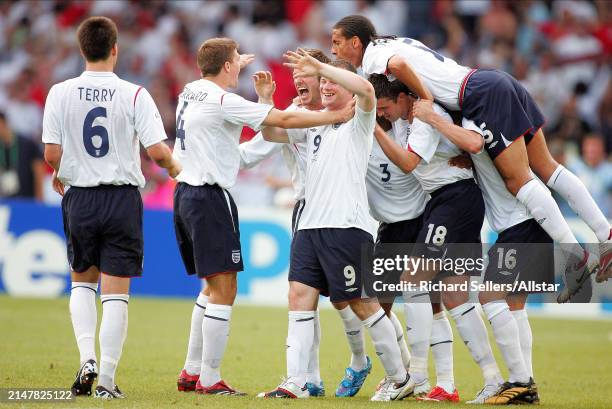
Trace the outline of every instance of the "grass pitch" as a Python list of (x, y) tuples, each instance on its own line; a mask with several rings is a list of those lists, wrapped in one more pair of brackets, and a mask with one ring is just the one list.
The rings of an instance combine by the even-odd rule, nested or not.
[[(383, 405), (368, 400), (378, 382), (384, 374), (368, 340), (369, 355), (373, 357), (374, 367), (361, 392), (352, 399), (334, 399), (333, 394), (350, 356), (339, 318), (334, 310), (322, 310), (321, 370), (328, 397), (303, 400), (259, 400), (254, 395), (277, 386), (285, 370), (286, 309), (248, 306), (238, 306), (234, 309), (229, 343), (222, 367), (222, 376), (233, 386), (248, 393), (249, 397), (241, 398), (200, 396), (193, 393), (181, 393), (176, 390), (176, 378), (184, 362), (192, 305), (192, 301), (135, 298), (130, 299), (128, 336), (118, 370), (117, 383), (129, 399), (103, 402), (88, 398), (78, 398), (76, 402), (33, 404), (0, 404), (8, 408), (48, 408), (52, 407), (75, 408), (110, 407), (123, 408), (181, 408), (185, 407), (228, 408), (370, 408)], [(534, 337), (534, 367), (543, 407), (554, 408), (612, 408), (612, 321), (578, 321), (531, 318)], [(78, 354), (69, 318), (68, 299), (45, 300), (19, 299), (0, 296), (0, 388), (49, 387), (70, 387), (78, 364)], [(455, 379), (462, 401), (471, 400), (482, 386), (480, 371), (455, 331)], [(424, 408), (450, 406), (405, 400), (391, 405)], [(503, 368), (503, 362), (496, 350), (497, 361)], [(435, 380), (432, 367), (430, 379)]]

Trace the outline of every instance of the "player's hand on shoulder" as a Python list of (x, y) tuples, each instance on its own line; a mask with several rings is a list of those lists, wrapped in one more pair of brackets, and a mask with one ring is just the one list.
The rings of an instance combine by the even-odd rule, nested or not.
[(300, 107), (302, 107), (302, 101), (300, 97), (299, 96), (295, 96), (292, 102), (295, 106)]
[(292, 51), (288, 51), (284, 54), (284, 58), (288, 61), (282, 64), (294, 70), (294, 77), (298, 77), (318, 76), (322, 63), (315, 59), (302, 49), (298, 48), (297, 52)]
[(243, 69), (248, 65), (252, 63), (253, 62), (255, 58), (254, 54), (241, 54), (239, 55), (240, 59), (239, 61), (240, 65), (240, 68)]
[(436, 114), (433, 108), (433, 102), (430, 100), (426, 100), (420, 99), (415, 101), (412, 108), (412, 114), (414, 118), (417, 118), (424, 122), (429, 123), (432, 117)]
[(64, 193), (65, 189), (64, 185), (59, 179), (57, 173), (58, 172), (54, 170), (52, 178), (52, 184), (54, 191), (55, 191), (62, 196), (64, 196)]
[(341, 110), (337, 111), (339, 116), (337, 122), (342, 123), (347, 122), (353, 118), (355, 114), (355, 108), (356, 100), (354, 97), (348, 105), (347, 103), (347, 106)]
[(271, 100), (273, 96), (276, 89), (276, 84), (272, 78), (272, 74), (268, 71), (257, 71), (253, 76), (253, 81), (256, 93), (261, 99), (266, 101)]

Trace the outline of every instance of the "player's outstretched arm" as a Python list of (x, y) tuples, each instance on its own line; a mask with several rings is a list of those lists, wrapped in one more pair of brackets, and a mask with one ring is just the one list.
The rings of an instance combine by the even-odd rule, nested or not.
[(289, 51), (284, 55), (288, 62), (283, 64), (294, 69), (294, 75), (299, 77), (308, 76), (315, 76), (324, 77), (333, 82), (343, 87), (357, 96), (357, 105), (364, 111), (369, 112), (376, 107), (375, 95), (373, 86), (364, 78), (352, 72), (320, 62), (301, 49), (297, 52)]
[(304, 128), (316, 127), (324, 125), (346, 122), (354, 117), (354, 104), (350, 104), (342, 110), (334, 111), (325, 111), (321, 112), (311, 111), (280, 111), (276, 109), (272, 109), (262, 124), (265, 126), (273, 126), (288, 129), (295, 128), (299, 129)]
[(481, 152), (484, 146), (484, 141), (482, 135), (475, 131), (469, 130), (450, 122), (434, 111), (432, 101), (426, 100), (419, 100), (414, 103), (412, 111), (413, 115), (417, 118), (433, 127), (461, 149), (471, 154), (476, 154)]
[(409, 150), (406, 150), (394, 141), (382, 128), (379, 124), (376, 124), (374, 134), (381, 148), (387, 157), (398, 167), (405, 173), (412, 172), (417, 167), (421, 160), (421, 158), (415, 153)]
[(182, 168), (179, 162), (172, 157), (172, 153), (170, 149), (164, 142), (159, 142), (146, 148), (147, 153), (150, 158), (156, 162), (159, 166), (164, 168), (168, 170), (169, 175), (174, 178), (181, 172)]
[(410, 89), (412, 90), (422, 99), (433, 101), (434, 100), (433, 95), (423, 83), (418, 75), (406, 61), (404, 58), (398, 55), (395, 55), (390, 58), (387, 64), (387, 68), (389, 72)]

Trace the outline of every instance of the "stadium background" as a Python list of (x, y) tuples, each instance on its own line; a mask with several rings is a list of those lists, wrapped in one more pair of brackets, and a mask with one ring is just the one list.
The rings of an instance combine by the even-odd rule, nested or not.
[[(281, 65), (282, 52), (297, 46), (318, 47), (329, 54), (331, 25), (346, 14), (361, 13), (371, 18), (380, 33), (412, 36), (466, 65), (501, 68), (515, 75), (532, 93), (547, 117), (546, 134), (553, 155), (582, 179), (607, 217), (611, 218), (612, 83), (609, 64), (612, 48), (612, 7), (609, 1), (350, 1), (281, 0), (275, 1), (5, 1), (0, 1), (0, 112), (5, 112), (12, 130), (40, 145), (42, 113), (46, 95), (52, 84), (80, 74), (83, 68), (74, 33), (80, 20), (89, 15), (107, 15), (120, 26), (118, 76), (146, 86), (160, 109), (170, 141), (174, 139), (176, 97), (185, 83), (198, 77), (194, 50), (207, 38), (224, 34), (240, 41), (241, 52), (256, 53), (256, 60), (242, 75), (238, 92), (247, 98), (255, 99), (249, 73), (263, 69), (272, 70), (278, 85), (276, 104), (286, 107), (295, 93), (290, 74)], [(73, 378), (78, 356), (69, 320), (67, 296), (69, 280), (58, 195), (51, 190), (47, 168), (42, 194), (31, 198), (0, 197), (0, 387), (67, 387)], [(273, 387), (284, 370), (284, 341), (286, 334), (286, 271), (288, 267), (291, 205), (287, 171), (280, 155), (247, 172), (242, 172), (232, 192), (240, 208), (242, 240), (246, 271), (239, 276), (239, 297), (232, 321), (232, 332), (222, 369), (232, 384), (252, 394)], [(133, 280), (129, 332), (117, 381), (128, 395), (130, 407), (192, 407), (201, 403), (201, 396), (177, 394), (173, 382), (183, 361), (191, 311), (199, 283), (186, 277), (176, 249), (170, 212), (173, 182), (143, 155), (143, 169), (148, 181), (143, 193), (145, 204), (145, 277)], [(556, 408), (608, 408), (612, 398), (609, 380), (612, 327), (610, 303), (556, 306), (531, 303), (535, 369), (543, 404)], [(322, 310), (321, 370), (330, 396), (349, 355), (336, 313)], [(462, 399), (472, 398), (482, 385), (478, 371), (461, 342), (455, 342), (455, 375)], [(367, 399), (383, 373), (377, 364), (359, 396), (349, 402), (330, 399), (294, 403), (316, 408), (367, 407)], [(580, 241), (594, 241), (590, 231), (563, 202), (559, 203)], [(270, 407), (280, 402), (233, 401), (231, 407)], [(227, 400), (210, 398), (205, 402), (208, 407), (228, 408)], [(490, 242), (495, 236), (485, 225), (482, 236)], [(596, 301), (612, 301), (611, 291)], [(245, 129), (243, 139), (252, 138), (252, 131)], [(87, 407), (101, 406), (88, 400)]]

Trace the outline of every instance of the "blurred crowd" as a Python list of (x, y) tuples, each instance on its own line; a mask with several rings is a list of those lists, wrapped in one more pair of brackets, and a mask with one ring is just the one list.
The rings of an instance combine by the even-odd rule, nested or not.
[[(0, 6), (0, 132), (3, 119), (12, 138), (0, 138), (0, 196), (24, 196), (56, 203), (60, 199), (41, 178), (49, 178), (50, 169), (42, 170), (42, 156), (34, 149), (20, 150), (16, 160), (12, 140), (30, 141), (42, 151), (41, 136), (42, 114), (47, 91), (55, 83), (79, 75), (84, 67), (75, 39), (76, 28), (82, 19), (91, 15), (106, 15), (118, 24), (120, 57), (116, 72), (122, 78), (145, 86), (153, 97), (161, 113), (169, 139), (174, 140), (176, 98), (184, 84), (199, 77), (195, 62), (195, 51), (204, 40), (217, 36), (230, 36), (240, 43), (240, 52), (256, 54), (256, 61), (247, 68), (236, 91), (248, 99), (256, 99), (249, 74), (264, 69), (272, 72), (277, 83), (275, 102), (281, 108), (288, 106), (295, 94), (290, 73), (282, 64), (282, 53), (298, 46), (320, 48), (329, 54), (331, 25), (347, 14), (363, 14), (370, 18), (380, 34), (395, 34), (419, 39), (432, 48), (468, 66), (498, 68), (509, 72), (522, 82), (535, 98), (547, 118), (545, 130), (550, 150), (557, 159), (583, 180), (606, 215), (612, 218), (612, 82), (610, 68), (612, 49), (612, 3), (606, 0), (548, 0), (433, 0), (429, 1), (371, 0), (251, 0), (165, 1), (109, 0), (85, 1), (60, 0), (48, 1), (20, 1), (2, 0)], [(240, 173), (238, 184), (231, 190), (239, 206), (289, 205), (286, 190), (288, 174), (279, 155), (253, 170)], [(171, 208), (173, 181), (143, 154), (143, 170), (148, 181), (142, 194), (148, 208)], [(20, 178), (34, 178), (20, 183), (40, 188), (27, 189), (27, 193), (4, 188), (6, 175), (18, 165), (14, 161), (28, 161), (18, 166), (32, 171), (13, 172)], [(252, 137), (253, 131), (245, 130), (243, 139)]]

